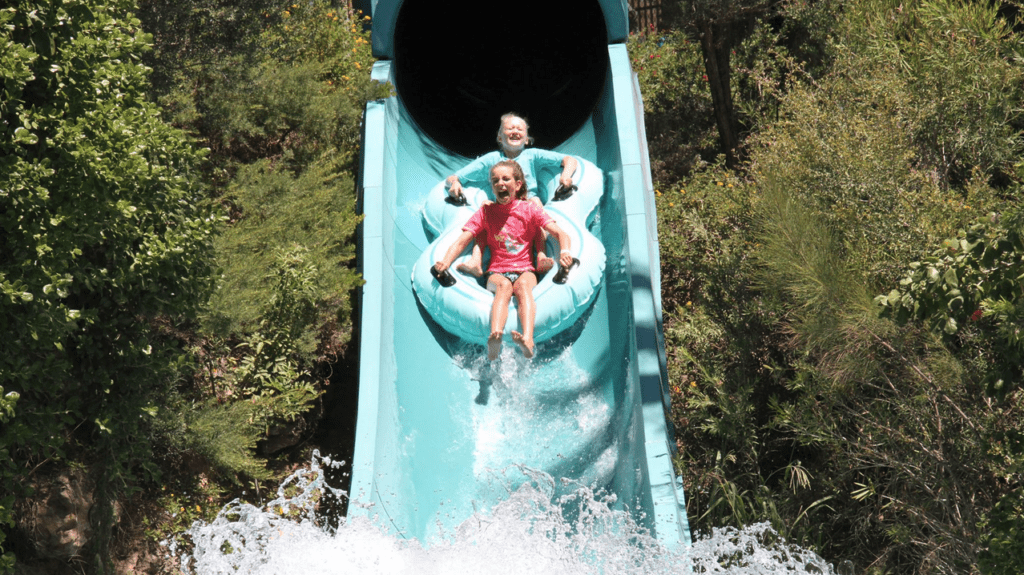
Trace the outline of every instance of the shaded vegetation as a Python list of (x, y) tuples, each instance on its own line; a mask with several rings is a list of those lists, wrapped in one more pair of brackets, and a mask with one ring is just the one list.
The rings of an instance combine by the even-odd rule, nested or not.
[[(1019, 22), (1002, 18), (999, 6), (941, 0), (904, 3), (869, 0), (832, 6), (780, 3), (773, 17), (759, 17), (732, 56), (740, 123), (749, 129), (738, 154), (746, 163), (728, 170), (707, 149), (713, 130), (682, 115), (705, 97), (684, 89), (703, 80), (692, 35), (644, 33), (630, 39), (635, 64), (661, 59), (657, 67), (639, 69), (654, 154), (660, 127), (680, 123), (677, 149), (698, 150), (703, 160), (656, 166), (669, 367), (681, 471), (686, 481), (690, 517), (696, 530), (768, 520), (789, 539), (812, 547), (832, 562), (848, 559), (863, 573), (1013, 573), (1021, 567), (1021, 449), (1019, 332), (1021, 298), (1019, 180), (1021, 73)], [(665, 69), (677, 75), (685, 101), (674, 107), (664, 103), (674, 84), (658, 86)]]
[[(0, 360), (0, 572), (34, 559), (31, 548), (13, 549), (3, 538), (17, 528), (13, 497), (25, 498), (50, 471), (70, 464), (84, 466), (97, 480), (96, 536), (75, 569), (111, 573), (123, 549), (113, 544), (146, 533), (151, 545), (186, 526), (171, 508), (215, 510), (223, 499), (272, 479), (288, 461), (280, 458), (311, 435), (334, 360), (343, 354), (351, 332), (349, 292), (361, 283), (353, 268), (356, 217), (353, 172), (364, 100), (387, 92), (368, 79), (372, 62), (364, 16), (326, 2), (154, 2), (20, 0), (0, 11), (0, 66), (4, 79), (0, 101), (0, 217), (3, 221), (0, 311), (7, 339)], [(168, 483), (179, 486), (165, 507), (132, 526), (114, 521), (114, 503), (128, 509), (165, 496)]]

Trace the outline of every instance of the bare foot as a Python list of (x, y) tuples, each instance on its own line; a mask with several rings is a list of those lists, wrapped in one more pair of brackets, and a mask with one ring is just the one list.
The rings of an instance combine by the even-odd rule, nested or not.
[(461, 263), (456, 266), (456, 269), (461, 272), (473, 275), (475, 277), (480, 277), (484, 274), (480, 262), (468, 262), (466, 263)]
[(521, 333), (514, 331), (512, 333), (512, 337), (514, 341), (520, 348), (523, 354), (527, 358), (532, 358), (534, 355), (534, 346), (532, 340), (528, 342), (526, 340)]
[(488, 360), (491, 361), (497, 359), (500, 354), (502, 345), (501, 334), (492, 333), (489, 338), (487, 346), (488, 350)]
[(538, 254), (537, 259), (537, 272), (540, 274), (546, 273), (552, 269), (554, 265), (554, 261), (552, 258)]

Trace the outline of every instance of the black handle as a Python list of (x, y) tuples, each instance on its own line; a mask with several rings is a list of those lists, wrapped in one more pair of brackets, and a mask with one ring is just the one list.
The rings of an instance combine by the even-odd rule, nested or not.
[(454, 197), (450, 195), (446, 195), (445, 202), (457, 206), (464, 206), (468, 205), (468, 201), (463, 193), (458, 196)]
[(434, 278), (444, 287), (450, 287), (456, 284), (456, 280), (447, 268), (444, 272), (438, 272), (435, 266), (431, 266), (430, 271)]
[(572, 263), (568, 266), (561, 266), (557, 273), (553, 278), (552, 282), (559, 284), (565, 284), (568, 278), (569, 273), (573, 268), (577, 267), (580, 263), (579, 259), (573, 258)]
[(559, 185), (559, 187), (555, 190), (554, 195), (552, 201), (563, 201), (569, 198), (578, 188), (576, 185), (574, 185), (567, 187), (563, 185)]

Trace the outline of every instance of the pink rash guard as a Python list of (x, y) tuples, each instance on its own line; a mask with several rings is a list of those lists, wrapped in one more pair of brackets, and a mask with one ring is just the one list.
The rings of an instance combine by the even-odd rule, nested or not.
[(485, 205), (469, 219), (462, 229), (471, 232), (481, 244), (491, 248), (491, 256), (488, 272), (535, 271), (532, 254), (533, 240), (538, 230), (553, 220), (542, 209), (531, 202), (513, 199), (508, 205), (496, 203)]

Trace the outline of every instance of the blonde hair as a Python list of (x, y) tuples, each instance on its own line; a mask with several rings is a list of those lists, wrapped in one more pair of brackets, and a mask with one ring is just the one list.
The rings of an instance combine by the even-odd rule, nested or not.
[(526, 128), (526, 145), (533, 145), (533, 138), (529, 136), (529, 125), (525, 118), (513, 112), (509, 112), (501, 116), (499, 126), (497, 133), (496, 141), (501, 145), (502, 131), (507, 120), (516, 119), (522, 120)]

